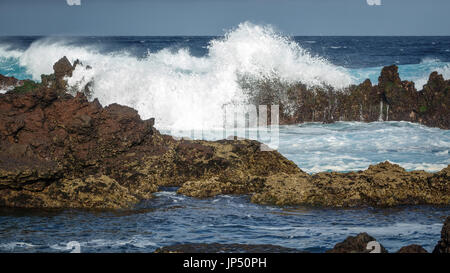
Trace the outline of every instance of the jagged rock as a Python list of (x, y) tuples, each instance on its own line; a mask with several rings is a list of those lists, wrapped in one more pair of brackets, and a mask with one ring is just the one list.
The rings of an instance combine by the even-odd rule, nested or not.
[(305, 253), (296, 249), (273, 245), (266, 244), (260, 245), (234, 244), (225, 244), (213, 243), (209, 244), (197, 243), (191, 244), (180, 244), (158, 248), (154, 253)]
[(12, 89), (18, 85), (19, 85), (20, 81), (17, 79), (13, 77), (8, 77), (0, 74), (0, 89), (7, 90)]
[(65, 55), (64, 57), (57, 61), (53, 66), (54, 74), (57, 80), (64, 77), (67, 76), (71, 77), (74, 69), (74, 65), (73, 67), (71, 63)]
[(396, 252), (398, 253), (428, 253), (422, 246), (414, 244), (406, 246), (405, 246), (401, 248)]
[(41, 85), (49, 88), (54, 89), (60, 94), (64, 94), (67, 90), (67, 84), (66, 77), (72, 77), (72, 74), (76, 66), (81, 64), (79, 60), (76, 60), (73, 65), (70, 62), (66, 56), (64, 56), (53, 65), (54, 73), (49, 75), (41, 75)]
[(380, 75), (378, 79), (378, 87), (382, 90), (390, 89), (391, 87), (400, 85), (401, 84), (401, 80), (398, 71), (398, 67), (395, 65), (390, 65), (392, 66), (387, 66), (383, 68)]
[(270, 105), (275, 104), (280, 104), (280, 123), (285, 124), (293, 124), (305, 122), (323, 122), (328, 123), (336, 121), (360, 121), (371, 122), (380, 120), (417, 122), (429, 126), (450, 129), (450, 109), (450, 98), (449, 94), (450, 86), (450, 80), (446, 80), (436, 72), (431, 73), (428, 83), (418, 92), (413, 82), (401, 80), (398, 73), (398, 66), (392, 65), (383, 68), (377, 85), (373, 86), (371, 82), (367, 80), (360, 84), (339, 90), (335, 90), (329, 86), (321, 87), (308, 87), (303, 84), (294, 84), (286, 86), (278, 82), (248, 82), (244, 82), (243, 87), (251, 96), (256, 98), (251, 102), (257, 105), (262, 104)]
[(438, 242), (433, 251), (433, 253), (437, 254), (444, 253), (450, 253), (450, 216), (448, 216), (445, 221), (441, 231), (441, 240)]
[[(375, 238), (374, 238), (366, 233), (361, 233), (356, 236), (351, 236), (347, 237), (344, 241), (335, 245), (333, 249), (327, 251), (327, 253), (369, 253), (374, 250), (372, 249), (367, 249), (368, 243), (372, 241), (376, 241)], [(380, 243), (380, 253), (387, 253), (387, 251)]]

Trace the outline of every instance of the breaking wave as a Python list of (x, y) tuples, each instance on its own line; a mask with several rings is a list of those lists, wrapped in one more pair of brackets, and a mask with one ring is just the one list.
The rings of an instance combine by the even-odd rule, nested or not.
[[(209, 129), (223, 126), (223, 106), (233, 104), (258, 103), (257, 96), (266, 90), (262, 90), (265, 85), (271, 85), (269, 92), (282, 101), (284, 105), (290, 105), (284, 93), (290, 84), (302, 83), (308, 86), (331, 86), (335, 89), (342, 89), (351, 84), (357, 84), (368, 78), (376, 85), (382, 67), (345, 68), (333, 64), (324, 58), (310, 53), (289, 37), (281, 35), (270, 26), (262, 26), (244, 22), (221, 37), (211, 39), (200, 57), (190, 50), (187, 44), (182, 44), (180, 48), (164, 45), (157, 50), (149, 51), (145, 54), (136, 54), (131, 47), (121, 47), (108, 51), (108, 41), (97, 43), (94, 37), (84, 37), (95, 43), (84, 43), (78, 38), (44, 38), (36, 40), (29, 46), (17, 49), (7, 44), (0, 44), (0, 73), (22, 79), (29, 78), (40, 80), (41, 74), (50, 74), (54, 63), (63, 56), (67, 56), (71, 62), (80, 59), (84, 66), (78, 66), (69, 81), (73, 91), (81, 90), (88, 82), (94, 82), (91, 86), (92, 98), (98, 98), (103, 105), (117, 103), (136, 108), (143, 119), (155, 117), (158, 129)], [(420, 63), (399, 65), (400, 78), (414, 81), (418, 90), (426, 83), (431, 72), (437, 71), (450, 79), (450, 64), (434, 58), (424, 58)]]
[(159, 128), (210, 128), (222, 125), (223, 105), (234, 103), (246, 103), (249, 99), (238, 82), (243, 77), (259, 80), (276, 79), (284, 83), (300, 82), (309, 86), (329, 85), (339, 89), (349, 85), (355, 81), (345, 68), (333, 65), (323, 58), (313, 56), (289, 38), (278, 34), (271, 26), (261, 26), (243, 22), (236, 28), (230, 31), (220, 38), (212, 39), (207, 48), (207, 55), (200, 57), (193, 56), (187, 48), (175, 49), (167, 48), (154, 52), (149, 52), (142, 58), (137, 57), (124, 50), (105, 54), (100, 47), (90, 45), (82, 46), (70, 42), (46, 38), (34, 42), (25, 51), (11, 53), (9, 57), (18, 58), (18, 62), (34, 80), (39, 80), (41, 74), (52, 74), (52, 65), (63, 56), (67, 56), (72, 62), (78, 59), (85, 65), (92, 66), (90, 70), (78, 66), (69, 82), (72, 87), (80, 88), (92, 80), (93, 97), (97, 97), (103, 105), (117, 103), (136, 108), (143, 118), (155, 117)]

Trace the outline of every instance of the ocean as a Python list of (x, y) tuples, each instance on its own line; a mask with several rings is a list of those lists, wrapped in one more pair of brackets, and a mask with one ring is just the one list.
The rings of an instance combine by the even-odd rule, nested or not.
[[(287, 37), (268, 27), (245, 23), (219, 37), (142, 37), (0, 37), (0, 74), (39, 81), (40, 75), (52, 73), (52, 64), (65, 55), (73, 62), (78, 58), (85, 67), (78, 66), (68, 83), (75, 91), (92, 80), (92, 94), (104, 105), (120, 103), (137, 109), (142, 118), (156, 117), (156, 128), (165, 133), (178, 132), (178, 137), (193, 129), (203, 128), (205, 139), (221, 138), (215, 131), (222, 123), (221, 108), (230, 103), (245, 103), (247, 98), (240, 85), (240, 77), (248, 77), (259, 80), (274, 79), (284, 83), (303, 83), (309, 86), (328, 85), (338, 89), (360, 83), (368, 78), (376, 85), (382, 66), (398, 64), (401, 79), (414, 81), (419, 91), (431, 72), (437, 71), (450, 79), (450, 37)], [(35, 210), (0, 209), (0, 252), (68, 252), (67, 242), (80, 241), (82, 252), (152, 252), (158, 247), (178, 243), (226, 243), (273, 244), (321, 253), (351, 235), (366, 231), (392, 252), (407, 244), (422, 244), (429, 252), (438, 240), (444, 217), (450, 214), (450, 208), (435, 208), (426, 206), (385, 209), (364, 208), (352, 209), (281, 208), (251, 204), (247, 196), (223, 196), (202, 200), (198, 200), (176, 194), (172, 187), (155, 194), (156, 198), (143, 202), (135, 209), (123, 211)], [(334, 171), (344, 172), (366, 169), (369, 165), (388, 160), (410, 170), (438, 171), (450, 164), (450, 131), (404, 122), (338, 122), (333, 124), (311, 123), (281, 126), (278, 151), (307, 172)]]

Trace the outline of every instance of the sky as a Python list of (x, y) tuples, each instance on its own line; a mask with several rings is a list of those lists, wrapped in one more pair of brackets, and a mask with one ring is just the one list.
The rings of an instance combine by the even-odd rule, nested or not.
[(0, 36), (23, 35), (149, 35), (222, 35), (225, 31), (236, 27), (239, 23), (247, 21), (257, 24), (269, 24), (278, 30), (288, 35), (322, 36), (329, 35), (450, 35), (450, 0), (444, 0), (0, 0)]

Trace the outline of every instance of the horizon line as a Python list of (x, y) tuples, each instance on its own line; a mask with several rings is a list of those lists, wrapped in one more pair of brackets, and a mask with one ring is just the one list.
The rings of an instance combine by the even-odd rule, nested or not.
[[(111, 35), (99, 34), (41, 34), (20, 34), (6, 35), (0, 34), (0, 37), (223, 37), (226, 35), (215, 35), (207, 34), (201, 35), (197, 34), (193, 35), (183, 34), (178, 34), (156, 35), (135, 35), (115, 34)], [(290, 37), (450, 37), (450, 34), (442, 35), (431, 35), (427, 34), (423, 35), (321, 35), (289, 34), (285, 34), (285, 36)]]

